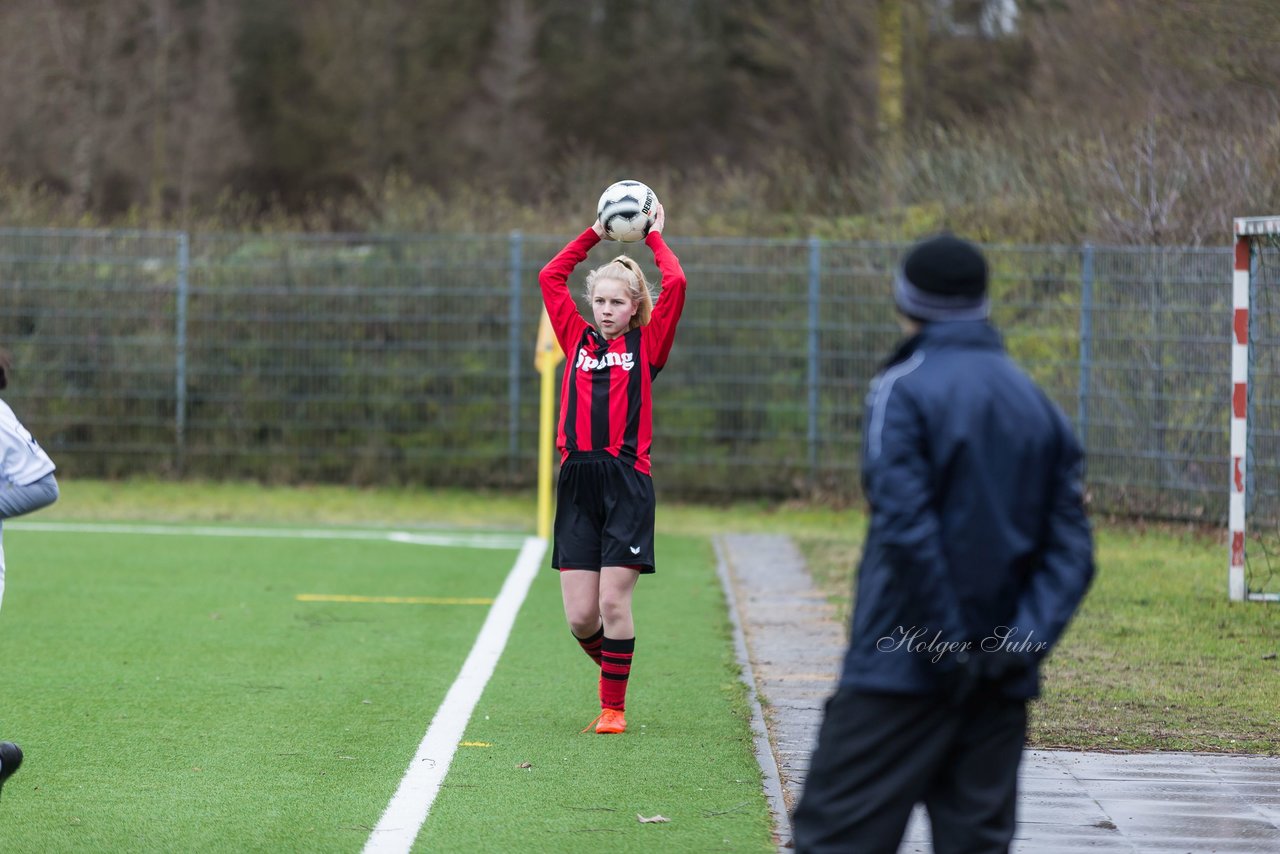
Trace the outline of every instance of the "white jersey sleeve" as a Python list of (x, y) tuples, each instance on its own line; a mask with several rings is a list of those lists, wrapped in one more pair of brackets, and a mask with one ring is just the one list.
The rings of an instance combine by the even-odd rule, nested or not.
[(11, 408), (4, 402), (0, 400), (0, 477), (14, 485), (25, 486), (36, 481), (55, 470), (55, 464), (27, 430), (19, 421)]

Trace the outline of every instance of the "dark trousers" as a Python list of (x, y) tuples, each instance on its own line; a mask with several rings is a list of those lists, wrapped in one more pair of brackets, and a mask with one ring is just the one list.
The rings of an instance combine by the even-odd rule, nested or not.
[(829, 699), (803, 792), (793, 818), (796, 854), (895, 854), (914, 806), (924, 802), (931, 822), (934, 851), (938, 854), (994, 854), (1007, 852), (1014, 833), (1018, 769), (1026, 734), (1026, 703), (980, 690), (958, 706), (940, 698), (864, 694), (842, 687)]

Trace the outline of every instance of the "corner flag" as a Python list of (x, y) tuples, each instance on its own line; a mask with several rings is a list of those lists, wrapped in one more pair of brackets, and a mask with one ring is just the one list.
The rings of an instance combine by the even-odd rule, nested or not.
[(555, 370), (565, 355), (554, 334), (548, 314), (543, 308), (535, 351), (535, 365), (541, 377), (540, 428), (539, 432), (537, 518), (537, 535), (545, 540), (550, 536), (551, 522), (551, 474), (554, 439), (554, 406)]

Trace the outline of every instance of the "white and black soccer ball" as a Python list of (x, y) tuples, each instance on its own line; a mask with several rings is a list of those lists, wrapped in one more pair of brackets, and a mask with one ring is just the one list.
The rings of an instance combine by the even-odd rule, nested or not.
[(656, 196), (648, 186), (638, 181), (624, 180), (610, 185), (600, 197), (597, 210), (598, 219), (607, 238), (625, 243), (638, 242), (646, 236), (654, 220), (657, 204)]

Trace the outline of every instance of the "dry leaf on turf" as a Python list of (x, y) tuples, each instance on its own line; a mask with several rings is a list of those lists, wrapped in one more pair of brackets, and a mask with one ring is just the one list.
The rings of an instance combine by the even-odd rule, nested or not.
[(639, 823), (666, 823), (671, 820), (661, 815), (656, 815), (652, 817), (645, 817), (637, 813), (637, 818)]

